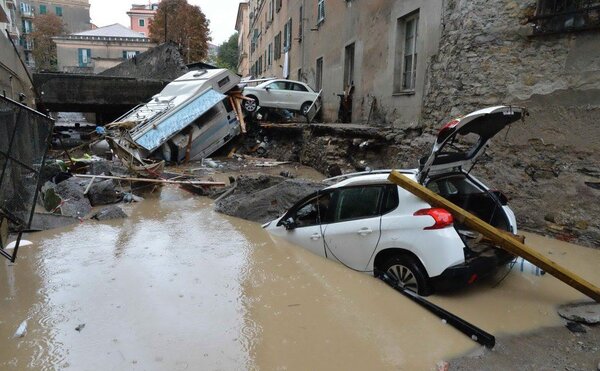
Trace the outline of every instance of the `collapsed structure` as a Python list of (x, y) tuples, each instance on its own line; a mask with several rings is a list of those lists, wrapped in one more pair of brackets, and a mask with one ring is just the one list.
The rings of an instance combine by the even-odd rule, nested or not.
[(243, 98), (239, 89), (240, 77), (226, 69), (209, 70), (191, 71), (173, 81), (147, 103), (136, 107), (106, 127), (111, 131), (107, 139), (113, 151), (122, 157), (127, 157), (128, 161), (144, 165), (146, 159), (153, 159), (178, 162), (203, 159), (210, 155), (246, 129), (240, 103)]

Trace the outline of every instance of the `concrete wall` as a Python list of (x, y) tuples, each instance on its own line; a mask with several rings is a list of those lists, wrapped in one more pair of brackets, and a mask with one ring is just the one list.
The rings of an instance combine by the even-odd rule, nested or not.
[[(91, 67), (93, 73), (98, 73), (115, 66), (124, 61), (123, 56), (123, 51), (136, 51), (143, 52), (156, 45), (148, 42), (126, 41), (112, 40), (108, 41), (94, 40), (55, 39), (57, 47), (58, 70), (68, 72), (81, 72), (88, 73)], [(78, 49), (91, 49), (91, 63), (84, 69), (80, 71)]]
[(0, 94), (4, 94), (11, 99), (19, 101), (19, 94), (24, 94), (26, 97), (25, 102), (32, 108), (34, 101), (34, 93), (33, 88), (26, 71), (23, 67), (20, 61), (17, 53), (14, 49), (9, 39), (5, 36), (0, 36), (0, 50), (3, 50), (0, 54)]
[[(427, 62), (436, 52), (439, 43), (442, 3), (420, 0), (396, 1), (381, 0), (361, 1), (325, 1), (325, 20), (318, 25), (317, 1), (299, 0), (283, 1), (281, 10), (275, 14), (271, 24), (268, 19), (270, 0), (250, 1), (250, 11), (255, 15), (251, 22), (248, 43), (252, 41), (253, 29), (261, 30), (261, 36), (257, 41), (257, 50), (249, 55), (251, 66), (268, 50), (268, 46), (279, 32), (283, 34), (285, 23), (292, 18), (292, 45), (289, 53), (290, 79), (298, 79), (308, 82), (311, 86), (316, 87), (316, 60), (323, 57), (323, 112), (325, 121), (336, 121), (339, 104), (338, 95), (344, 92), (345, 48), (354, 43), (354, 89), (353, 122), (364, 122), (370, 117), (371, 122), (385, 122), (405, 127), (419, 120)], [(417, 47), (418, 58), (415, 90), (409, 94), (394, 94), (394, 82), (397, 74), (394, 66), (402, 61), (397, 60), (398, 48), (403, 48), (402, 33), (398, 33), (398, 19), (418, 10), (420, 16)], [(283, 57), (261, 71), (259, 76), (282, 77), (284, 61)], [(298, 34), (300, 24), (303, 29), (301, 41)], [(300, 6), (303, 10), (304, 18), (300, 21)]]

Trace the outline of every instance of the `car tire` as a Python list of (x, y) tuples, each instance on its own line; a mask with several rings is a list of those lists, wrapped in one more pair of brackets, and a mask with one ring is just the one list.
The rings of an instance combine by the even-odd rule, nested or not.
[(243, 104), (243, 108), (249, 113), (252, 113), (256, 111), (258, 106), (259, 106), (259, 103), (257, 98), (253, 96), (249, 96), (246, 98), (250, 98), (254, 100), (253, 101), (249, 100), (244, 100)]
[(414, 257), (404, 254), (399, 254), (387, 259), (380, 268), (384, 272), (401, 287), (412, 291), (422, 296), (427, 296), (433, 293), (429, 278), (422, 264)]
[(312, 104), (311, 102), (304, 102), (301, 107), (301, 111), (300, 111), (303, 116), (307, 116), (308, 115), (308, 111), (310, 108)]

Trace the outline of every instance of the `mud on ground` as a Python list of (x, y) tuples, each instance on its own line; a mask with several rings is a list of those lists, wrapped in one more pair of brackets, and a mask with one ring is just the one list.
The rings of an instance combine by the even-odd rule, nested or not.
[(480, 349), (463, 357), (449, 361), (449, 370), (481, 370), (500, 371), (513, 369), (524, 370), (567, 370), (574, 371), (578, 370), (585, 371), (598, 369), (600, 358), (600, 326), (586, 327), (586, 333), (573, 333), (564, 327), (557, 327), (547, 328), (523, 335), (505, 337), (497, 339), (497, 344), (493, 350), (484, 350)]

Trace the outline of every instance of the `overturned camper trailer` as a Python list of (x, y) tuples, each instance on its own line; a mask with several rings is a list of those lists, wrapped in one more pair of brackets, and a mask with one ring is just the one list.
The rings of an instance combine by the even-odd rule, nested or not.
[(185, 160), (199, 160), (210, 155), (236, 136), (240, 134), (240, 123), (235, 106), (226, 94), (236, 90), (241, 78), (228, 69), (214, 69), (189, 72), (173, 81), (147, 103), (136, 107), (112, 123), (108, 127), (127, 127), (127, 134), (118, 138), (118, 143), (138, 159), (148, 158), (161, 159), (173, 162), (181, 162)]

